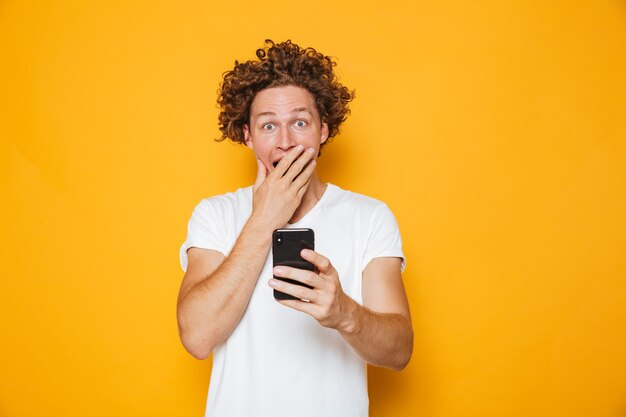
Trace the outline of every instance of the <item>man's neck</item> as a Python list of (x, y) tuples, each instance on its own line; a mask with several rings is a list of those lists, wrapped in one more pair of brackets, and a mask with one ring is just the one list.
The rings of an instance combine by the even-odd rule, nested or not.
[(303, 196), (300, 204), (289, 221), (289, 224), (293, 224), (302, 219), (317, 203), (321, 198), (326, 190), (327, 186), (317, 176), (315, 172), (311, 178), (310, 182), (304, 195)]

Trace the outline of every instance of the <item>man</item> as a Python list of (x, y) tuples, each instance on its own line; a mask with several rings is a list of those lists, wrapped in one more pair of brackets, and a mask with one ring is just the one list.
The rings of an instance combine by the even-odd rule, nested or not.
[[(178, 299), (178, 324), (182, 343), (195, 358), (204, 359), (214, 352), (206, 415), (214, 417), (263, 416), (360, 416), (368, 416), (366, 363), (401, 370), (408, 364), (414, 342), (409, 310), (401, 275), (405, 263), (397, 223), (385, 203), (321, 182), (316, 173), (316, 159), (327, 140), (337, 134), (348, 113), (353, 94), (338, 82), (333, 70), (334, 61), (311, 48), (303, 49), (289, 41), (277, 44), (266, 40), (266, 47), (257, 51), (258, 60), (236, 63), (233, 70), (225, 73), (218, 102), (222, 110), (219, 118), (222, 137), (246, 144), (256, 155), (258, 168), (255, 185), (200, 201), (190, 217), (187, 239), (181, 248), (181, 263), (185, 272)], [(286, 267), (272, 268), (271, 243), (273, 230), (286, 227), (311, 228), (315, 233), (315, 251), (303, 249), (301, 256), (317, 267), (315, 272)], [(296, 300), (274, 300), (272, 288), (294, 296)], [(313, 288), (309, 288), (274, 279), (272, 275), (297, 280)]]

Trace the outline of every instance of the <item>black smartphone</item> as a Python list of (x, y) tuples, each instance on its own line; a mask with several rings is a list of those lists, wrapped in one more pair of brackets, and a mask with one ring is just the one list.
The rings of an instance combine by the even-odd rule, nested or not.
[[(300, 254), (303, 249), (309, 249), (314, 250), (314, 233), (312, 229), (307, 228), (293, 229), (278, 229), (273, 232), (273, 241), (272, 245), (273, 257), (273, 266), (279, 266), (283, 265), (306, 270), (314, 271), (314, 265), (303, 259)], [(274, 289), (274, 295), (275, 299), (280, 300), (297, 299), (297, 298)], [(313, 288), (296, 280), (274, 276), (274, 278), (280, 280), (294, 284), (304, 286), (308, 288)]]

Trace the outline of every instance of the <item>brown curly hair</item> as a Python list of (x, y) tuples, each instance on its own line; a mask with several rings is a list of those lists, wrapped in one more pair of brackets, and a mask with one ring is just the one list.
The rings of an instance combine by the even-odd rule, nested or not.
[(307, 89), (313, 96), (322, 122), (327, 123), (329, 132), (328, 139), (339, 133), (339, 128), (350, 113), (349, 102), (354, 99), (355, 93), (339, 83), (333, 69), (336, 64), (333, 60), (312, 48), (302, 48), (289, 40), (277, 44), (268, 39), (265, 43), (265, 47), (256, 51), (257, 60), (251, 60), (240, 63), (236, 60), (234, 69), (224, 73), (217, 102), (221, 111), (219, 115), (219, 128), (222, 134), (218, 141), (229, 139), (238, 143), (245, 143), (243, 126), (249, 123), (250, 110), (253, 99), (258, 92), (267, 88), (291, 85)]

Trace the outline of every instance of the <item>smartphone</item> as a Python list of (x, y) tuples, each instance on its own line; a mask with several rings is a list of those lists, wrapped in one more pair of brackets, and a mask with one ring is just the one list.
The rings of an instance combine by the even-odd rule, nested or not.
[[(278, 229), (273, 232), (273, 241), (272, 245), (273, 259), (273, 266), (279, 266), (283, 265), (306, 270), (314, 271), (314, 265), (303, 259), (300, 254), (303, 249), (309, 249), (314, 250), (314, 233), (312, 229), (307, 228), (293, 229)], [(280, 300), (297, 299), (297, 298), (274, 289), (274, 295), (275, 299)], [(294, 284), (304, 286), (308, 288), (313, 288), (296, 280), (274, 276), (274, 278), (280, 280)]]

